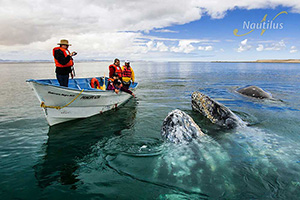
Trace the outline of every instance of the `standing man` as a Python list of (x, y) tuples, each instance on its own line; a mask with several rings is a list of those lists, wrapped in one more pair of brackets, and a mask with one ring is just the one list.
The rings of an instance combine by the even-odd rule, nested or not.
[(131, 66), (130, 67), (130, 62), (129, 60), (125, 60), (125, 66), (122, 67), (122, 75), (123, 87), (127, 89), (129, 89), (129, 87), (131, 83), (131, 80), (134, 85), (134, 81), (135, 77), (134, 72)]
[(113, 78), (113, 76), (115, 73), (118, 74), (118, 75), (121, 80), (122, 76), (122, 70), (120, 66), (120, 61), (117, 57), (114, 61), (114, 64), (111, 64), (109, 67), (109, 78)]
[(56, 71), (55, 69), (57, 79), (61, 87), (62, 86), (68, 87), (69, 75), (70, 73), (72, 78), (72, 80), (74, 76), (72, 72), (72, 68), (74, 64), (72, 56), (74, 56), (78, 53), (74, 52), (70, 53), (70, 52), (68, 49), (69, 46), (71, 46), (71, 44), (69, 44), (68, 40), (63, 39), (57, 44), (61, 46), (57, 47), (56, 46), (53, 50), (53, 54), (56, 68)]

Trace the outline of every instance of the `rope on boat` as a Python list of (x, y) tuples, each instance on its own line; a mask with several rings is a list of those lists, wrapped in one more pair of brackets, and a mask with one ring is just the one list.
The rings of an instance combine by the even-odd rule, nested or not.
[(68, 106), (76, 100), (81, 94), (84, 90), (83, 88), (80, 93), (72, 100), (70, 102), (63, 106), (48, 106), (44, 104), (46, 103), (42, 101), (40, 106), (43, 108), (54, 108), (58, 110), (62, 109)]

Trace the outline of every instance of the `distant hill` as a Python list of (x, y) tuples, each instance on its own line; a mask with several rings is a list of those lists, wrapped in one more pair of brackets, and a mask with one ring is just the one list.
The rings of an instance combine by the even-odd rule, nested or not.
[(263, 63), (300, 63), (300, 59), (293, 59), (279, 60), (275, 60), (272, 59), (268, 60), (258, 60), (254, 62)]

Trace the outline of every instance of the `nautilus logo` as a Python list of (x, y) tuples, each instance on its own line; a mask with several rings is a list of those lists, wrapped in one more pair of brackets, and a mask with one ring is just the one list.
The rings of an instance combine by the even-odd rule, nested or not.
[(239, 30), (238, 29), (234, 29), (233, 32), (235, 36), (243, 36), (247, 35), (256, 30), (261, 30), (261, 37), (265, 32), (267, 30), (280, 30), (284, 28), (284, 23), (282, 23), (275, 21), (277, 18), (279, 16), (283, 14), (289, 14), (285, 11), (283, 11), (279, 13), (271, 20), (267, 20), (267, 15), (268, 17), (267, 13), (260, 22), (256, 22), (246, 21), (243, 22), (243, 30), (251, 30), (246, 33), (242, 34), (238, 34)]

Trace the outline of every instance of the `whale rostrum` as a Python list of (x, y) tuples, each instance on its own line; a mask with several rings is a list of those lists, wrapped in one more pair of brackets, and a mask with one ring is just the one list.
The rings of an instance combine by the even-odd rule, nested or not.
[(256, 98), (261, 99), (272, 99), (272, 96), (268, 93), (262, 89), (256, 86), (246, 86), (248, 87), (241, 88), (237, 90), (237, 92), (243, 95)]
[(244, 122), (229, 109), (220, 103), (212, 99), (206, 95), (200, 92), (196, 91), (192, 93), (192, 110), (197, 111), (207, 118), (213, 123), (219, 126), (226, 128), (234, 128), (243, 123)]
[(176, 110), (171, 111), (164, 120), (162, 125), (161, 134), (163, 138), (173, 143), (177, 143), (188, 142), (192, 141), (194, 138), (198, 138), (204, 134), (199, 127), (189, 115), (184, 112), (180, 110), (176, 109)]

